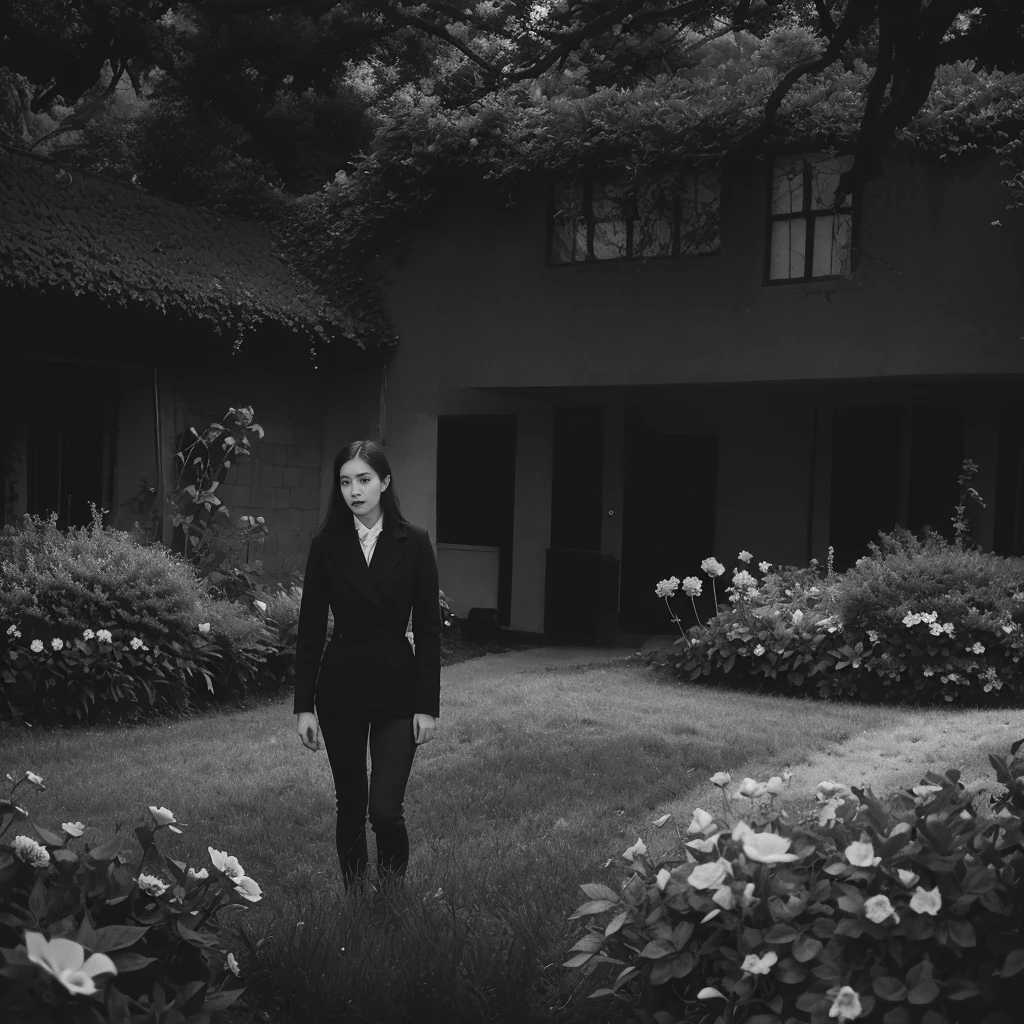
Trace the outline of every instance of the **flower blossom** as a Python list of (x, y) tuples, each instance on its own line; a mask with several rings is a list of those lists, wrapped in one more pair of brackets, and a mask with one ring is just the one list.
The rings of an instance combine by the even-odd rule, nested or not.
[(54, 651), (59, 651), (63, 649), (64, 643), (62, 639), (58, 638), (52, 638), (51, 641), (51, 646)]
[(736, 901), (735, 895), (732, 890), (728, 885), (721, 885), (715, 891), (712, 896), (712, 900), (723, 909), (730, 910), (734, 908)]
[(267, 604), (260, 600), (254, 600), (254, 605), (264, 614), (267, 610)]
[(674, 596), (680, 581), (673, 576), (668, 579), (659, 581), (656, 587), (656, 596), (659, 598), (666, 598)]
[(897, 874), (901, 882), (905, 887), (909, 888), (916, 885), (920, 878), (918, 874), (912, 871), (904, 869), (897, 869)]
[(233, 878), (238, 878), (244, 876), (244, 871), (237, 859), (233, 856), (228, 856), (224, 851), (218, 851), (211, 847), (208, 847), (209, 854), (212, 862), (215, 868)]
[(732, 580), (733, 585), (740, 588), (744, 587), (748, 588), (756, 586), (757, 581), (750, 573), (744, 570), (734, 572)]
[(792, 612), (792, 621), (796, 624), (800, 624), (804, 618), (804, 614), (802, 610), (798, 608)]
[(83, 639), (89, 640), (93, 639), (96, 635), (94, 631), (90, 628), (86, 628), (83, 632)]
[(910, 908), (918, 914), (926, 914), (936, 916), (942, 904), (941, 895), (937, 886), (929, 891), (918, 885), (910, 901)]
[(34, 785), (42, 788), (43, 778), (37, 774), (30, 771), (31, 770), (26, 770), (25, 775), (25, 779)]
[(851, 865), (858, 867), (875, 867), (881, 862), (881, 857), (875, 856), (873, 846), (870, 841), (853, 842), (845, 848), (844, 854)]
[(764, 784), (768, 793), (774, 795), (779, 795), (782, 793), (784, 786), (784, 779), (780, 776), (773, 776)]
[(240, 969), (234, 954), (229, 952), (226, 957), (226, 963), (228, 967), (236, 977), (240, 976)]
[(235, 878), (235, 891), (252, 902), (258, 902), (262, 897), (262, 890), (255, 881), (247, 876), (243, 875)]
[(50, 862), (50, 856), (45, 847), (29, 837), (20, 834), (13, 840), (12, 851), (20, 860), (36, 868), (46, 867)]
[(137, 649), (149, 650), (149, 649), (140, 638), (136, 637), (130, 641), (130, 645), (132, 649), (139, 650)]
[(725, 566), (712, 556), (704, 559), (701, 563), (701, 568), (705, 573), (711, 577), (715, 577), (724, 574), (725, 570)]
[(710, 853), (715, 849), (721, 834), (716, 832), (708, 838), (704, 839), (696, 839), (686, 842), (685, 846), (695, 849), (703, 853)]
[(726, 999), (727, 997), (720, 991), (716, 988), (708, 986), (701, 989), (697, 994), (697, 998), (702, 1000), (714, 998), (719, 998)]
[(975, 642), (973, 646), (967, 649), (968, 652), (976, 654), (981, 654), (985, 653), (986, 647), (979, 642)]
[(38, 639), (33, 639), (35, 640), (31, 641), (30, 648), (33, 652), (38, 653), (42, 652), (44, 648), (42, 641)]
[(713, 816), (701, 808), (696, 808), (691, 822), (686, 831), (691, 834), (704, 831), (709, 825), (713, 824)]
[(685, 578), (682, 582), (683, 589), (686, 596), (693, 598), (700, 596), (702, 592), (702, 582), (697, 576), (690, 576)]
[(208, 634), (210, 631), (210, 622), (198, 624), (198, 629), (200, 633), (204, 634)]
[(73, 837), (80, 837), (84, 832), (85, 827), (83, 823), (79, 822), (66, 822), (62, 824), (62, 829)]
[(26, 931), (24, 937), (28, 959), (42, 968), (58, 980), (71, 995), (88, 995), (96, 994), (97, 986), (94, 979), (98, 975), (106, 973), (117, 974), (117, 969), (112, 960), (104, 953), (94, 953), (86, 960), (84, 948), (78, 943), (62, 937), (47, 940), (40, 932)]
[[(829, 1011), (829, 1017), (838, 1018), (840, 1024), (858, 1017), (862, 1011), (862, 1005), (857, 992), (851, 986), (842, 986), (835, 994), (834, 1001)], [(831, 989), (829, 994), (833, 994)]]
[(665, 868), (661, 868), (656, 877), (656, 885), (659, 890), (663, 891), (671, 877), (671, 872)]
[(172, 812), (164, 807), (149, 806), (149, 810), (155, 821), (158, 828), (166, 825), (172, 831), (180, 835), (182, 831), (173, 825), (177, 820)]
[(765, 653), (765, 649), (759, 642), (753, 649), (753, 654), (758, 657), (763, 655)]
[(729, 773), (719, 771), (709, 779), (714, 785), (723, 788), (731, 782), (731, 776)]
[(759, 564), (759, 569), (763, 574), (767, 574), (770, 571), (772, 563), (765, 561), (761, 561)]
[(864, 903), (865, 916), (874, 923), (880, 923), (891, 916), (895, 923), (899, 923), (899, 917), (896, 913), (887, 896), (879, 894), (867, 899)]
[(741, 550), (737, 556), (739, 560), (745, 563), (749, 563), (752, 559), (752, 555), (749, 551)]
[(928, 796), (933, 793), (940, 792), (943, 788), (937, 785), (920, 785), (912, 788), (913, 794), (917, 796)]
[(170, 886), (158, 877), (147, 874), (140, 874), (137, 879), (137, 883), (140, 890), (154, 896), (160, 896), (164, 894)]
[(695, 889), (719, 888), (727, 876), (732, 874), (732, 865), (730, 861), (721, 857), (716, 861), (697, 865), (686, 880)]
[(758, 957), (754, 954), (748, 954), (742, 964), (740, 969), (751, 974), (755, 974), (765, 975), (769, 973), (771, 966), (775, 964), (778, 960), (778, 956), (775, 951), (769, 950), (763, 956)]
[(819, 783), (816, 792), (816, 798), (820, 803), (844, 792), (846, 787), (832, 780), (827, 780)]
[(110, 631), (105, 629), (101, 629), (96, 632), (96, 638), (99, 642), (111, 644), (112, 642), (112, 635)]
[(187, 874), (187, 881), (190, 883), (205, 880), (209, 877), (208, 870), (204, 867), (197, 872), (193, 869), (189, 867)]
[(755, 799), (765, 794), (767, 791), (766, 785), (748, 777), (744, 779), (733, 797), (745, 797), (751, 799)]
[(792, 862), (798, 859), (797, 855), (788, 852), (791, 840), (780, 835), (768, 832), (752, 833), (742, 839), (743, 852), (749, 859), (761, 863), (771, 864)]

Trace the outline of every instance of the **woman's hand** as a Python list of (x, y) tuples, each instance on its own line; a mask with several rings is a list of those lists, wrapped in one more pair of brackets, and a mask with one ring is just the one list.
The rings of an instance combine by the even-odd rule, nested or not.
[(312, 712), (297, 713), (297, 727), (300, 738), (304, 746), (311, 750), (316, 751), (321, 749), (319, 724), (316, 714)]
[(415, 743), (420, 744), (426, 742), (432, 739), (436, 726), (436, 719), (431, 715), (418, 713), (413, 716), (413, 728)]

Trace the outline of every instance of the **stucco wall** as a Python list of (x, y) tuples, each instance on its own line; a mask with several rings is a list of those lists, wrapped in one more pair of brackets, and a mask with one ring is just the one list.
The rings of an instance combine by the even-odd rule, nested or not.
[(763, 286), (766, 192), (764, 170), (727, 176), (723, 186), (720, 255), (614, 264), (545, 267), (546, 198), (539, 192), (511, 211), (496, 203), (457, 201), (423, 216), (411, 233), (409, 250), (392, 268), (387, 301), (405, 350), (430, 351), (443, 381), (450, 386), (495, 387), (881, 377), (916, 374), (1024, 372), (1024, 346), (1019, 345), (1019, 266), (1024, 265), (1024, 216), (1005, 209), (1010, 193), (999, 181), (1007, 174), (994, 160), (977, 160), (954, 167), (908, 159), (888, 163), (885, 177), (867, 184), (860, 207), (861, 261), (854, 280)]

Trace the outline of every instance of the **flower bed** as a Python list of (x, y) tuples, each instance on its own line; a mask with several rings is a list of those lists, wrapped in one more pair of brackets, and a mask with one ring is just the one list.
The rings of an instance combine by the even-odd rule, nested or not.
[[(775, 804), (789, 780), (786, 774), (761, 782), (748, 778), (727, 798), (730, 776), (720, 771), (710, 780), (722, 790), (723, 810), (718, 817), (698, 807), (682, 855), (654, 864), (641, 838), (622, 854), (634, 870), (620, 892), (594, 882), (581, 886), (588, 899), (572, 916), (588, 924), (565, 967), (578, 968), (592, 961), (622, 966), (611, 984), (590, 994), (631, 1003), (643, 1024), (772, 1024), (863, 1020), (897, 1024), (1013, 1024), (1024, 995), (1024, 891), (1018, 883), (1024, 868), (1024, 759), (1016, 754), (1024, 740), (1012, 745), (1010, 762), (990, 756), (1002, 793), (968, 793), (956, 770), (927, 775), (920, 785), (880, 801), (870, 791), (826, 781), (818, 787), (819, 809), (796, 820)], [(746, 820), (731, 813), (730, 802), (747, 808)]]
[[(1018, 703), (1024, 698), (1021, 661), (1024, 651), (1024, 560), (962, 549), (929, 532), (923, 540), (898, 527), (845, 574), (835, 574), (830, 562), (823, 577), (816, 559), (805, 569), (759, 563), (760, 580), (745, 568), (754, 556), (743, 550), (728, 587), (729, 601), (709, 622), (684, 630), (679, 616), (669, 610), (682, 635), (670, 646), (644, 656), (651, 663), (666, 666), (683, 679), (731, 675), (737, 686), (768, 686), (772, 692), (879, 700), (973, 704)], [(656, 584), (656, 594), (669, 602), (681, 585), (673, 576)], [(682, 593), (692, 599), (701, 593), (703, 581), (696, 576), (682, 580)], [(725, 565), (710, 557), (701, 566), (713, 582), (725, 572)]]

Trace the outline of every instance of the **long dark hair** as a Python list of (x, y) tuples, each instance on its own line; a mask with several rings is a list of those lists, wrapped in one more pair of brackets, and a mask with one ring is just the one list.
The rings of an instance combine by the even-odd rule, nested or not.
[(348, 461), (358, 458), (366, 462), (382, 481), (390, 475), (391, 481), (381, 495), (380, 504), (385, 517), (384, 528), (393, 533), (401, 534), (409, 523), (402, 513), (395, 489), (394, 479), (388, 459), (382, 446), (374, 440), (362, 440), (353, 442), (338, 452), (334, 460), (330, 495), (326, 516), (316, 534), (339, 533), (344, 529), (352, 529), (352, 514), (341, 493), (339, 476), (341, 467)]

